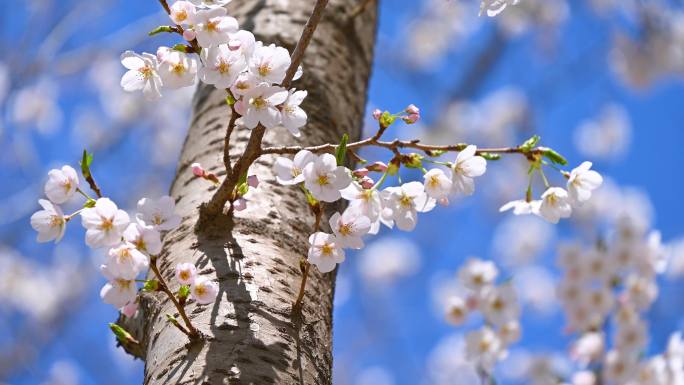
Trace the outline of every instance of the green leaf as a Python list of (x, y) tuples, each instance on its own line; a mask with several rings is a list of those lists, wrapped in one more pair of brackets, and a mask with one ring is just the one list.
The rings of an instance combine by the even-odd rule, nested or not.
[(493, 161), (500, 160), (501, 158), (501, 154), (483, 153), (478, 154), (487, 160)]
[(520, 147), (523, 152), (528, 152), (534, 148), (539, 142), (541, 138), (539, 135), (533, 135), (533, 136), (525, 141)]
[(553, 163), (561, 165), (567, 165), (568, 163), (566, 159), (560, 154), (551, 148), (541, 147), (540, 150), (542, 150), (542, 155)]
[(159, 26), (148, 33), (149, 37), (160, 33), (172, 33), (177, 31), (174, 27), (166, 25), (167, 26)]
[(190, 287), (187, 285), (183, 285), (179, 288), (178, 293), (179, 300), (180, 299), (187, 299), (190, 293)]
[(143, 290), (148, 291), (157, 291), (159, 287), (159, 282), (156, 280), (147, 280), (144, 285), (143, 288)]
[(244, 196), (249, 190), (249, 185), (246, 183), (241, 183), (237, 188), (237, 192), (238, 196)]
[(91, 175), (90, 167), (92, 163), (93, 159), (93, 155), (92, 153), (90, 154), (84, 149), (81, 161), (79, 163), (81, 167), (81, 171), (84, 178), (88, 179)]
[(342, 137), (340, 143), (336, 148), (336, 155), (335, 153), (337, 164), (338, 166), (342, 166), (344, 163), (347, 149), (347, 145), (349, 138), (347, 134), (345, 133)]
[(109, 326), (111, 330), (119, 341), (125, 344), (132, 343), (137, 343), (137, 341), (132, 336), (132, 335), (119, 325), (114, 323), (109, 323)]

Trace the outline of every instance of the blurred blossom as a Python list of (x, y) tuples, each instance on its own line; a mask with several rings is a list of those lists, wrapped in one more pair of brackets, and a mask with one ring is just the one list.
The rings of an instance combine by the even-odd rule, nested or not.
[(361, 373), (356, 377), (355, 385), (394, 385), (395, 383), (394, 379), (390, 372), (386, 369), (378, 366), (366, 368), (361, 371)]
[(529, 385), (558, 385), (558, 378), (566, 377), (570, 372), (570, 363), (565, 356), (555, 352), (547, 352), (540, 354), (535, 354), (532, 359), (527, 369), (528, 369), (527, 377), (529, 380)]
[(8, 66), (4, 63), (0, 61), (0, 103), (2, 103), (7, 95), (11, 84), (10, 74)]
[(465, 343), (461, 333), (455, 333), (442, 338), (436, 345), (428, 355), (427, 362), (425, 380), (424, 384), (439, 385), (470, 385), (480, 383), (475, 367), (466, 360), (465, 355)]
[(508, 266), (516, 266), (528, 264), (534, 261), (549, 245), (554, 239), (556, 230), (555, 227), (542, 219), (535, 216), (507, 216), (496, 228), (494, 233), (493, 246), (495, 255)]
[(366, 285), (370, 287), (385, 286), (393, 284), (399, 279), (413, 275), (419, 270), (422, 258), (419, 249), (412, 241), (401, 238), (393, 238), (385, 237), (373, 242), (364, 249), (359, 256), (359, 271)]
[(74, 140), (79, 143), (82, 147), (91, 149), (101, 147), (105, 145), (107, 140), (107, 136), (112, 134), (110, 130), (107, 129), (100, 113), (92, 108), (83, 108), (75, 112), (75, 120), (71, 134)]
[(684, 238), (679, 238), (670, 242), (667, 247), (668, 249), (668, 255), (669, 263), (666, 271), (669, 278), (681, 278), (684, 274)]
[(588, 158), (595, 159), (613, 160), (618, 159), (624, 155), (629, 148), (631, 141), (631, 125), (629, 116), (625, 108), (616, 104), (611, 104), (604, 107), (595, 119), (584, 122), (575, 130), (575, 144), (580, 154)]
[(533, 357), (527, 350), (520, 348), (514, 348), (509, 351), (509, 355), (506, 359), (502, 361), (499, 367), (499, 371), (501, 374), (501, 378), (509, 381), (520, 382), (527, 379), (527, 373)]
[(12, 95), (11, 106), (12, 104), (12, 119), (14, 123), (33, 129), (44, 135), (53, 133), (60, 128), (63, 118), (63, 114), (61, 109), (57, 103), (58, 87), (56, 83), (49, 79), (45, 78), (32, 85), (22, 88)]
[(513, 7), (509, 7), (496, 19), (504, 33), (511, 36), (518, 36), (534, 28), (542, 29), (546, 32), (555, 32), (564, 21), (568, 18), (570, 10), (566, 0), (525, 0)]
[(540, 266), (531, 266), (518, 269), (513, 273), (513, 282), (521, 302), (525, 308), (539, 313), (540, 315), (547, 316), (556, 311), (558, 302), (556, 296), (555, 284), (557, 280), (548, 269)]
[(467, 290), (456, 277), (454, 272), (441, 271), (434, 273), (430, 279), (430, 291), (432, 302), (432, 307), (435, 317), (440, 320), (444, 320), (445, 311), (448, 307), (452, 298), (456, 297), (463, 298), (467, 298)]

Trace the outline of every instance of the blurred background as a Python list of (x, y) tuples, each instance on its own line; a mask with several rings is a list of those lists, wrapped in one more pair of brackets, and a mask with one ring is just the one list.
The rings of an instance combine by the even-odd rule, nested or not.
[[(513, 146), (537, 132), (543, 143), (565, 154), (573, 167), (588, 159), (607, 178), (601, 190), (571, 220), (554, 227), (537, 218), (498, 214), (498, 206), (509, 200), (523, 198), (526, 185), (526, 162), (515, 157), (489, 164), (487, 175), (478, 179), (477, 194), (421, 216), (414, 233), (381, 231), (361, 252), (351, 253), (339, 269), (334, 315), (334, 382), (341, 385), (475, 384), (478, 378), (463, 356), (463, 335), (478, 319), (456, 328), (444, 321), (444, 302), (455, 290), (455, 272), (469, 256), (495, 260), (503, 278), (513, 281), (523, 306), (522, 340), (509, 349), (509, 357), (496, 367), (498, 384), (529, 384), (529, 373), (544, 365), (563, 375), (574, 370), (567, 353), (572, 336), (554, 294), (561, 272), (555, 261), (559, 244), (574, 242), (590, 247), (627, 221), (644, 232), (660, 230), (669, 263), (666, 273), (659, 276), (660, 295), (646, 315), (651, 332), (648, 353), (662, 352), (670, 333), (683, 329), (684, 222), (681, 201), (684, 133), (679, 122), (684, 121), (684, 5), (677, 0), (525, 0), (494, 18), (478, 17), (478, 0), (382, 0), (377, 47), (368, 107), (398, 112), (411, 102), (421, 107), (422, 121), (414, 126), (394, 125), (386, 135), (442, 143), (470, 142), (482, 146)], [(0, 384), (141, 384), (144, 366), (118, 349), (106, 324), (116, 318), (115, 309), (101, 302), (98, 293), (104, 279), (96, 271), (104, 256), (92, 253), (82, 242), (83, 230), (72, 228), (60, 244), (37, 244), (29, 222), (49, 169), (66, 164), (75, 166), (84, 147), (95, 153), (94, 171), (100, 184), (125, 209), (134, 208), (137, 197), (165, 195), (172, 179), (188, 120), (192, 88), (167, 93), (161, 103), (144, 101), (140, 94), (124, 94), (118, 83), (124, 71), (118, 56), (126, 49), (155, 52), (157, 46), (171, 43), (165, 36), (147, 37), (149, 29), (169, 22), (156, 1), (3, 0), (0, 4), (0, 271)], [(421, 177), (409, 172), (401, 175), (404, 181)], [(565, 183), (559, 175), (552, 176), (556, 184)], [(386, 155), (366, 153), (365, 158)], [(371, 120), (367, 132), (375, 132)]]

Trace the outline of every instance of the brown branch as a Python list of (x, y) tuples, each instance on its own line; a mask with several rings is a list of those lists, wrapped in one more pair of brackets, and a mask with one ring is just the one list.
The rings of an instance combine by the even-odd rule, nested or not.
[[(227, 175), (231, 174), (232, 168), (230, 161), (230, 139), (235, 127), (235, 123), (238, 115), (233, 104), (230, 105), (231, 113), (224, 140), (224, 153), (223, 160), (226, 170)], [(226, 90), (230, 98), (234, 101), (235, 99), (232, 91), (228, 88)]]
[(169, 298), (177, 309), (187, 328), (183, 328), (179, 323), (173, 323), (176, 327), (189, 337), (192, 341), (200, 338), (200, 334), (192, 324), (185, 311), (184, 307), (179, 303), (174, 294), (169, 288), (158, 268), (156, 263), (157, 259), (156, 257), (152, 257), (150, 263), (150, 267), (159, 282), (159, 287)]
[[(236, 162), (231, 173), (227, 175), (223, 182), (207, 204), (203, 205), (203, 209), (209, 216), (221, 213), (227, 201), (234, 199), (234, 191), (237, 184), (241, 177), (247, 172), (249, 167), (261, 154), (261, 145), (266, 129), (262, 124), (258, 124), (252, 131), (248, 142), (242, 155)], [(311, 15), (305, 25), (299, 40), (291, 56), (291, 62), (281, 86), (288, 89), (303, 58), (304, 53), (310, 42), (314, 32), (321, 19), (324, 10), (329, 0), (317, 0)]]

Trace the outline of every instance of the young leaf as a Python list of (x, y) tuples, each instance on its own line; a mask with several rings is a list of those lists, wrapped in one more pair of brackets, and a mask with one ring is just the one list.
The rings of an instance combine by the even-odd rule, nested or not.
[(481, 156), (487, 160), (494, 161), (502, 159), (500, 154), (484, 153), (480, 153), (480, 157)]
[(342, 137), (340, 143), (336, 148), (336, 157), (337, 165), (341, 167), (344, 163), (347, 149), (348, 138), (349, 139), (348, 135), (345, 133)]
[(520, 149), (524, 152), (528, 152), (534, 148), (539, 142), (541, 138), (539, 135), (535, 135), (525, 141), (520, 147)]
[(149, 37), (160, 33), (171, 33), (176, 31), (175, 27), (170, 26), (166, 25), (168, 26), (159, 26), (148, 33)]
[(552, 162), (556, 164), (563, 165), (567, 165), (567, 160), (560, 154), (554, 150), (550, 148), (543, 147), (539, 149), (542, 150), (542, 155), (548, 159)]

